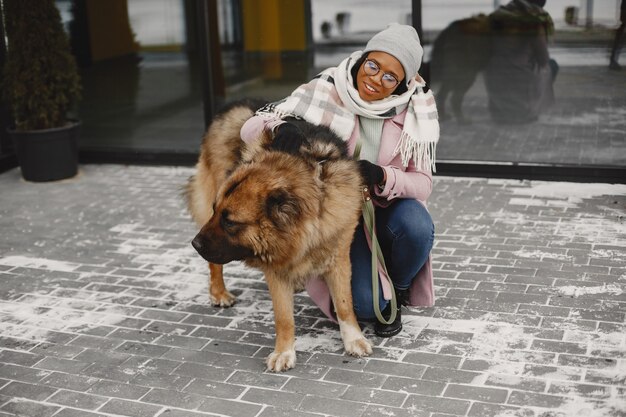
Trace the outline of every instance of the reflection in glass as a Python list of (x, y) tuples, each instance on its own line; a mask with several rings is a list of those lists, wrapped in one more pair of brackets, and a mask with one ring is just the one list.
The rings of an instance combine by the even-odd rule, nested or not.
[(110, 0), (103, 2), (84, 0), (72, 0), (69, 27), (74, 52), (81, 66), (84, 88), (82, 101), (78, 110), (79, 116), (84, 122), (80, 148), (106, 150), (125, 149), (158, 151), (195, 152), (204, 129), (198, 55), (188, 24), (194, 18), (192, 1), (165, 0), (158, 2), (147, 0)]

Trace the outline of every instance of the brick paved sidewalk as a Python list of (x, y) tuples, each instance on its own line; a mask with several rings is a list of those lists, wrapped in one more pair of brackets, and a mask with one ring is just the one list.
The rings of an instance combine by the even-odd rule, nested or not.
[(377, 339), (368, 326), (364, 330), (376, 347), (370, 359), (356, 359), (344, 355), (337, 327), (323, 318), (304, 293), (296, 297), (298, 365), (282, 375), (264, 372), (264, 359), (273, 344), (272, 306), (261, 275), (236, 264), (226, 267), (227, 282), (240, 299), (231, 310), (208, 306), (206, 266), (188, 244), (195, 232), (178, 192), (192, 169), (85, 165), (79, 178), (51, 184), (24, 183), (16, 169), (0, 176), (0, 416), (57, 417), (127, 416), (131, 417), (274, 416), (558, 417), (626, 416), (626, 186), (435, 177), (435, 192), (430, 205), (438, 228), (434, 255), (437, 307), (407, 313), (404, 332), (392, 339)]

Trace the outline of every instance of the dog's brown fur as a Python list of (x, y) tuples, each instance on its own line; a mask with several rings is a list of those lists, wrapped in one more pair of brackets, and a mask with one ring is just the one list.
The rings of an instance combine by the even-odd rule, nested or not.
[(205, 136), (195, 174), (188, 183), (188, 205), (193, 218), (201, 228), (192, 245), (210, 264), (210, 297), (213, 304), (225, 307), (232, 305), (236, 299), (224, 286), (222, 265), (234, 260), (242, 260), (249, 266), (260, 269), (264, 274), (273, 303), (276, 333), (275, 350), (267, 359), (268, 370), (282, 371), (295, 366), (293, 293), (302, 289), (307, 279), (316, 275), (323, 277), (329, 285), (346, 351), (353, 356), (361, 357), (371, 354), (371, 345), (363, 336), (354, 315), (350, 285), (351, 269), (349, 252), (362, 201), (360, 176), (355, 162), (345, 156), (344, 144), (327, 129), (296, 121), (310, 142), (310, 147), (302, 146), (299, 156), (269, 150), (270, 136), (264, 133), (253, 145), (245, 145), (239, 135), (242, 124), (253, 115), (252, 103), (242, 103), (216, 117)]

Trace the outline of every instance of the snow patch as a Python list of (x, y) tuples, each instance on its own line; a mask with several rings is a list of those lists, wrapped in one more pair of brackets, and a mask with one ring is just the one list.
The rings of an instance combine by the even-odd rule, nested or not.
[(571, 258), (570, 256), (563, 254), (557, 254), (548, 252), (544, 252), (539, 250), (530, 251), (522, 250), (518, 250), (520, 251), (511, 252), (515, 255), (522, 258), (537, 259), (545, 259), (566, 260), (570, 260)]
[(622, 184), (586, 183), (550, 182), (538, 182), (533, 181), (530, 187), (510, 187), (514, 194), (519, 195), (531, 196), (541, 198), (552, 198), (567, 199), (571, 201), (579, 201), (605, 195), (613, 195), (617, 196), (626, 194), (626, 185)]
[(317, 333), (309, 333), (296, 336), (295, 346), (297, 351), (310, 352), (334, 352), (343, 350), (343, 342), (338, 336), (338, 332), (328, 330), (328, 331)]
[(140, 225), (136, 223), (132, 223), (134, 224), (120, 224), (113, 227), (108, 230), (115, 233), (131, 233), (136, 231), (136, 229), (140, 227)]
[(9, 257), (0, 258), (0, 265), (16, 267), (43, 269), (54, 271), (71, 272), (77, 269), (80, 265), (72, 263), (48, 259), (23, 256), (7, 256)]
[(619, 286), (615, 284), (603, 284), (602, 286), (584, 287), (570, 286), (566, 286), (558, 288), (558, 292), (563, 295), (572, 297), (576, 298), (580, 296), (588, 295), (593, 294), (603, 294), (620, 295), (624, 293), (623, 289)]
[[(604, 400), (595, 400), (591, 401), (580, 396), (575, 398), (568, 398), (565, 403), (556, 409), (540, 415), (548, 417), (613, 417), (624, 416), (626, 412), (626, 402), (621, 398), (614, 397)], [(499, 415), (497, 417), (505, 417)]]

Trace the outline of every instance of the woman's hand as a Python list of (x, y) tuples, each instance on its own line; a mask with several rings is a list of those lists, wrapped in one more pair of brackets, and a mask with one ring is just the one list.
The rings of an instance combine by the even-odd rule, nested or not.
[(360, 174), (363, 178), (365, 184), (371, 187), (378, 185), (383, 185), (385, 178), (385, 173), (384, 169), (380, 166), (372, 163), (366, 160), (358, 160)]
[(273, 140), (270, 146), (270, 149), (284, 152), (296, 155), (302, 145), (308, 143), (301, 130), (292, 123), (285, 122), (277, 126)]

